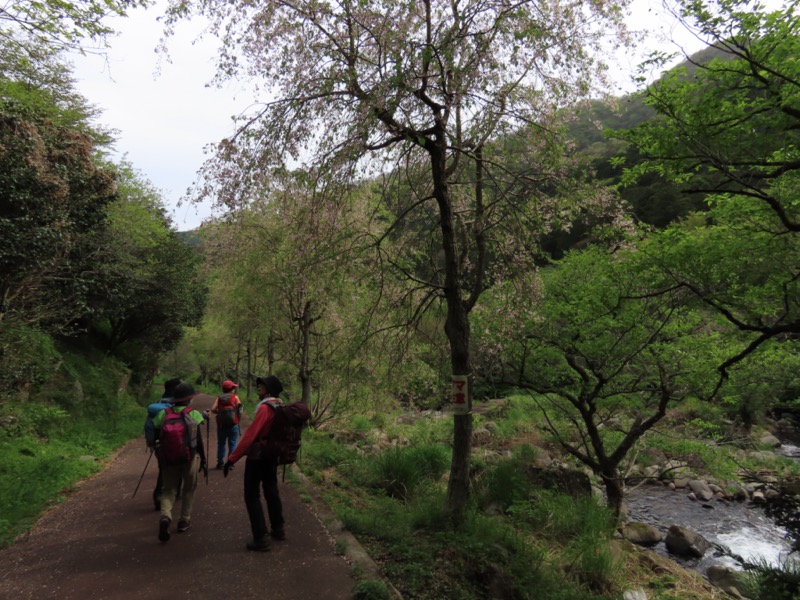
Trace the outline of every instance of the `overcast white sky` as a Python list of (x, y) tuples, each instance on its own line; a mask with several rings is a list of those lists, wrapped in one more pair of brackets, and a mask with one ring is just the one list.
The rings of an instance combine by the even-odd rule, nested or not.
[[(209, 38), (202, 44), (192, 44), (200, 27), (185, 24), (168, 44), (172, 63), (155, 52), (163, 28), (156, 18), (163, 13), (164, 0), (147, 10), (133, 10), (127, 18), (111, 22), (121, 34), (112, 39), (106, 59), (93, 55), (73, 57), (78, 89), (92, 104), (103, 110), (99, 123), (118, 131), (115, 149), (119, 156), (126, 155), (129, 161), (161, 191), (178, 231), (196, 229), (210, 214), (209, 209), (185, 204), (178, 209), (177, 203), (196, 178), (197, 172), (205, 160), (204, 148), (231, 134), (233, 130), (231, 117), (244, 111), (250, 105), (250, 97), (245, 90), (232, 87), (221, 90), (207, 86), (213, 75), (214, 40)], [(702, 46), (681, 32), (670, 18), (666, 17), (659, 0), (634, 0), (635, 27), (652, 31), (661, 38), (679, 37), (692, 53)], [(621, 57), (618, 80), (625, 83), (640, 57), (629, 54)]]

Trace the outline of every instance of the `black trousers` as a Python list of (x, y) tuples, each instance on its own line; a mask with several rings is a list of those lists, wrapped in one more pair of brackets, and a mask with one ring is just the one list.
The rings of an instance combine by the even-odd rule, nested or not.
[(278, 490), (277, 463), (273, 460), (259, 460), (247, 459), (245, 463), (244, 480), (244, 497), (254, 541), (262, 540), (268, 535), (268, 530), (261, 502), (261, 491), (262, 487), (267, 507), (267, 511), (272, 531), (282, 531), (284, 527), (282, 504)]

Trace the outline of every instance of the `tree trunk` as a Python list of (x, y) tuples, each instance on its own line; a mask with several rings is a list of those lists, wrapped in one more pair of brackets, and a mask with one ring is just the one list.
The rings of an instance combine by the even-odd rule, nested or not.
[(308, 301), (303, 305), (303, 310), (298, 320), (300, 329), (302, 345), (301, 350), (300, 366), (298, 375), (301, 383), (302, 396), (301, 401), (311, 406), (311, 381), (309, 365), (310, 363), (310, 348), (311, 328), (314, 321), (311, 315), (312, 303)]
[(454, 415), (453, 451), (447, 492), (446, 509), (456, 525), (463, 522), (470, 493), (469, 477), (471, 457), (472, 425), (471, 405), (472, 401), (472, 387), (469, 348), (470, 329), (467, 310), (461, 296), (461, 279), (452, 205), (447, 182), (447, 167), (444, 135), (440, 135), (438, 141), (428, 146), (431, 162), (434, 192), (439, 211), (445, 267), (444, 293), (447, 309), (445, 332), (450, 345), (451, 372), (453, 376), (467, 376), (467, 414)]
[(250, 392), (252, 375), (253, 371), (253, 358), (252, 339), (248, 336), (246, 348), (247, 360), (247, 369), (245, 385), (245, 390), (246, 398), (250, 398)]
[(619, 472), (616, 465), (603, 465), (600, 474), (603, 480), (607, 498), (608, 507), (612, 510), (615, 520), (618, 521), (622, 512), (624, 497), (624, 490), (619, 476)]

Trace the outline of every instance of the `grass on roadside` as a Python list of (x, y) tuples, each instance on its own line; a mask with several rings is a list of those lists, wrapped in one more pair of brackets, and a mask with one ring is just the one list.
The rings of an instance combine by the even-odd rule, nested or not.
[[(384, 427), (371, 429), (376, 420), (363, 414), (351, 420), (349, 429), (332, 433), (311, 430), (305, 433), (300, 466), (346, 528), (360, 540), (387, 578), (404, 596), (418, 600), (477, 600), (494, 596), (519, 600), (595, 600), (619, 598), (625, 590), (643, 588), (651, 600), (709, 600), (723, 597), (697, 574), (680, 568), (654, 553), (615, 539), (615, 525), (607, 509), (593, 497), (575, 498), (536, 487), (526, 475), (526, 471), (543, 450), (533, 444), (541, 440), (532, 422), (533, 404), (528, 398), (511, 398), (487, 416), (476, 417), (476, 426), (488, 429), (491, 437), (476, 448), (471, 466), (472, 500), (464, 522), (455, 527), (445, 510), (446, 481), (449, 464), (452, 421), (435, 417), (397, 420), (383, 414)], [(361, 598), (381, 598), (377, 585), (364, 582)]]
[(45, 389), (40, 389), (23, 403), (3, 403), (6, 423), (0, 429), (0, 547), (4, 547), (33, 525), (47, 507), (65, 497), (80, 480), (100, 470), (103, 460), (127, 441), (141, 433), (143, 411), (129, 395), (117, 393), (119, 382), (123, 375), (119, 365), (104, 358), (86, 359), (64, 352), (61, 357), (64, 361), (58, 378)]

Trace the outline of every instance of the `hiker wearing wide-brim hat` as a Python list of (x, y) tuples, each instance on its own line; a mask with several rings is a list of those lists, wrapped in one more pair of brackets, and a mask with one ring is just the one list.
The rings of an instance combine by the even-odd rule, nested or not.
[[(248, 550), (263, 551), (270, 549), (270, 536), (274, 539), (281, 540), (285, 539), (283, 511), (278, 488), (277, 460), (257, 457), (249, 450), (258, 450), (259, 440), (268, 436), (273, 424), (275, 411), (267, 402), (272, 401), (279, 403), (278, 397), (283, 390), (280, 380), (274, 376), (256, 379), (256, 391), (261, 401), (256, 410), (252, 424), (248, 428), (237, 447), (229, 456), (224, 466), (225, 477), (236, 462), (244, 456), (248, 457), (245, 463), (244, 480), (244, 497), (253, 537), (246, 545)], [(263, 487), (271, 530), (268, 529), (261, 501), (261, 491)]]
[(189, 407), (190, 400), (197, 394), (191, 385), (183, 383), (175, 387), (173, 391), (172, 405), (154, 417), (156, 449), (162, 471), (163, 483), (158, 537), (160, 541), (165, 542), (171, 538), (169, 530), (172, 519), (172, 509), (176, 500), (178, 486), (182, 483), (181, 511), (177, 527), (179, 534), (191, 528), (191, 514), (195, 490), (199, 471), (207, 471), (207, 465), (200, 427), (204, 419), (202, 413)]
[(223, 394), (216, 398), (210, 412), (216, 414), (217, 434), (217, 458), (216, 469), (222, 469), (226, 458), (226, 447), (228, 455), (234, 451), (237, 445), (240, 429), (239, 424), (242, 411), (242, 404), (235, 392), (239, 385), (230, 380), (225, 380), (221, 385)]
[[(182, 381), (178, 378), (173, 378), (163, 382), (164, 391), (161, 399), (157, 402), (152, 403), (147, 406), (147, 415), (144, 427), (144, 434), (147, 448), (151, 451), (150, 458), (155, 449), (155, 429), (153, 420), (158, 413), (171, 406), (172, 402), (173, 391)], [(156, 485), (152, 495), (154, 506), (156, 511), (160, 511), (160, 506), (163, 487), (163, 477), (159, 464)], [(180, 496), (181, 491), (179, 486), (176, 494)], [(151, 459), (148, 458), (148, 465)]]

